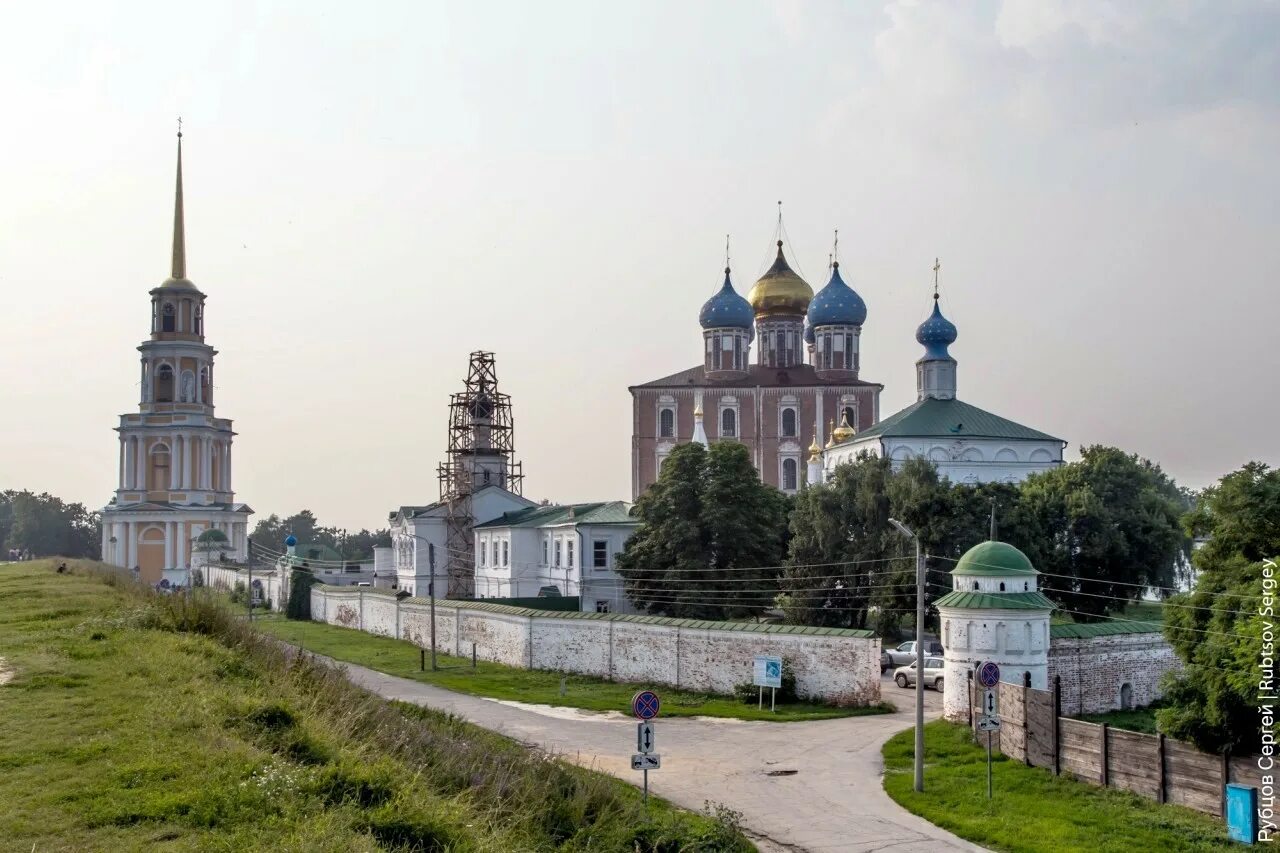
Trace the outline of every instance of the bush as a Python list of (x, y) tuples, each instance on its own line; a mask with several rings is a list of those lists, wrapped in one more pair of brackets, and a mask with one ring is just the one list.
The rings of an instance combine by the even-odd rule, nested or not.
[[(783, 658), (781, 682), (781, 687), (777, 689), (776, 701), (781, 704), (799, 701), (799, 697), (796, 689), (796, 680), (794, 670), (789, 659)], [(760, 688), (749, 682), (739, 684), (734, 687), (734, 696), (745, 704), (755, 704), (758, 700)], [(765, 700), (769, 700), (769, 693), (766, 687)]]
[(311, 617), (310, 590), (316, 581), (311, 571), (294, 568), (291, 573), (290, 592), (285, 612), (287, 618), (296, 620), (309, 621)]

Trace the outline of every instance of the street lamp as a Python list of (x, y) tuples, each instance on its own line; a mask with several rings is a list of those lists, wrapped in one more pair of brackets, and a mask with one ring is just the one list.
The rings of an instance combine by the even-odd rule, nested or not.
[(896, 519), (888, 518), (889, 522), (896, 530), (915, 542), (916, 554), (916, 573), (917, 595), (916, 620), (916, 676), (914, 786), (915, 792), (923, 792), (923, 764), (924, 742), (923, 720), (924, 700), (924, 676), (925, 662), (923, 632), (925, 606), (924, 585), (924, 559), (919, 538), (914, 532)]

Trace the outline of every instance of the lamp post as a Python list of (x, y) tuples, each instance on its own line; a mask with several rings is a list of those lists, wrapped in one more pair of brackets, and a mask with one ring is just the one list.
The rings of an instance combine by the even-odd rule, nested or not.
[(924, 584), (924, 559), (919, 538), (914, 532), (896, 519), (888, 518), (889, 522), (896, 530), (915, 542), (916, 554), (916, 575), (917, 595), (916, 618), (916, 680), (914, 770), (914, 790), (919, 793), (924, 791), (923, 776), (924, 733), (923, 728), (925, 658), (923, 638), (923, 628), (925, 607)]

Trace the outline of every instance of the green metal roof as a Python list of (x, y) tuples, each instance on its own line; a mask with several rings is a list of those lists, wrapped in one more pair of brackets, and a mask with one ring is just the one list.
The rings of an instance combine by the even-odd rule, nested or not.
[(1053, 609), (1057, 606), (1040, 592), (992, 593), (977, 591), (953, 590), (935, 601), (934, 605), (939, 608), (946, 607), (961, 609), (1004, 609), (1027, 610)]
[(1025, 554), (1015, 547), (1006, 543), (995, 541), (985, 541), (971, 548), (961, 557), (951, 574), (961, 576), (997, 576), (1020, 575), (1034, 576), (1038, 574)]
[(1133, 634), (1162, 634), (1162, 624), (1157, 622), (1130, 620), (1115, 620), (1093, 623), (1075, 623), (1053, 624), (1050, 629), (1051, 639), (1065, 639), (1070, 638), (1087, 639), (1106, 636)]
[(867, 429), (861, 431), (846, 441), (860, 441), (872, 437), (920, 437), (1017, 439), (1061, 442), (1062, 440), (996, 415), (957, 399), (946, 400), (928, 397), (884, 419)]
[(517, 527), (523, 528), (553, 526), (570, 523), (601, 524), (638, 523), (629, 513), (629, 505), (620, 501), (563, 505), (536, 506), (508, 512), (495, 519), (474, 526), (478, 528)]

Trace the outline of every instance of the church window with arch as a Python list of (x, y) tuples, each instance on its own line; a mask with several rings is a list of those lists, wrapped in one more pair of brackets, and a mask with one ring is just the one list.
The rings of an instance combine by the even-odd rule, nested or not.
[(176, 319), (176, 311), (175, 306), (171, 303), (164, 303), (162, 310), (161, 332), (171, 332), (175, 331)]
[(782, 409), (781, 416), (781, 435), (784, 437), (796, 437), (797, 433), (797, 410), (793, 407), (787, 407)]
[(167, 364), (162, 364), (155, 370), (155, 391), (154, 398), (156, 402), (166, 403), (173, 402), (175, 381), (173, 368)]
[(798, 484), (798, 464), (796, 459), (792, 458), (787, 458), (782, 460), (782, 491), (796, 491)]
[(675, 428), (674, 424), (675, 420), (675, 411), (671, 408), (662, 408), (659, 412), (659, 437), (669, 438), (674, 436)]
[(737, 433), (737, 411), (731, 408), (726, 408), (721, 411), (720, 424), (720, 435), (723, 437), (736, 437)]

